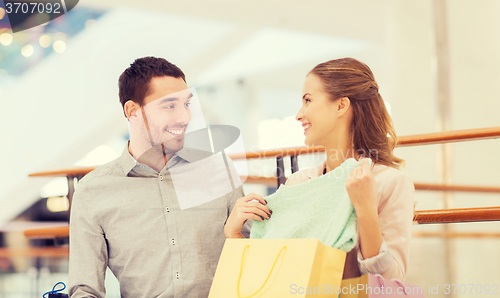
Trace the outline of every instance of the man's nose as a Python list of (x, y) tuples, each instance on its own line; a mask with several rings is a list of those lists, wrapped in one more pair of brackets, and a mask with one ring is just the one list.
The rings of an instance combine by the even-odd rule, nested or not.
[(175, 122), (181, 125), (188, 125), (191, 119), (191, 112), (189, 108), (190, 107), (183, 107), (177, 111), (176, 116)]

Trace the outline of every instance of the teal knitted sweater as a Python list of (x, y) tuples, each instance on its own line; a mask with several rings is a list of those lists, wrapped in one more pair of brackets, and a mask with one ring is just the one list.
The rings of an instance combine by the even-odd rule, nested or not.
[(314, 238), (319, 240), (326, 245), (348, 252), (356, 246), (357, 234), (356, 226), (357, 222), (355, 210), (351, 203), (345, 186), (347, 177), (355, 167), (362, 163), (353, 158), (349, 158), (336, 168), (322, 176), (312, 179), (307, 182), (291, 186), (283, 185), (273, 194), (265, 198), (268, 207), (273, 212), (271, 218), (263, 221), (253, 221), (250, 238), (265, 239)]

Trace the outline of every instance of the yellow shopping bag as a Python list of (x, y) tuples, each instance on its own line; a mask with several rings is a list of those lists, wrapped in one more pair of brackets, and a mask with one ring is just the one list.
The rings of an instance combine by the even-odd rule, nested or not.
[(325, 246), (318, 239), (227, 239), (224, 246), (210, 291), (209, 298), (245, 298), (268, 297), (272, 298), (291, 297), (338, 297), (338, 289), (341, 283), (346, 254), (345, 252), (334, 248)]

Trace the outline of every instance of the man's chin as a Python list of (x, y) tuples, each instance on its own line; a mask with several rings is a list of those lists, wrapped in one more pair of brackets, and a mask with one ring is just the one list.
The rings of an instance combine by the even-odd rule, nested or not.
[(163, 143), (162, 144), (161, 149), (165, 154), (169, 154), (174, 153), (182, 149), (184, 144), (183, 139), (176, 139), (174, 140), (169, 140)]

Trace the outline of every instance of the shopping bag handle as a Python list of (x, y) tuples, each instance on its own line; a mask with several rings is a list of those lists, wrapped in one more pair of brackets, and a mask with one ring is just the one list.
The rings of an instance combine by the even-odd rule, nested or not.
[(263, 284), (255, 293), (245, 297), (241, 296), (240, 289), (240, 284), (242, 275), (244, 259), (246, 252), (250, 245), (246, 245), (243, 251), (240, 269), (238, 278), (237, 287), (237, 292), (238, 298), (250, 298), (256, 295), (257, 294), (264, 288), (268, 281), (280, 256), (285, 251), (287, 247), (285, 246), (281, 249), (273, 264), (269, 273)]
[[(397, 279), (393, 278), (394, 279), (390, 279), (390, 281), (394, 281), (395, 282), (403, 288), (405, 288), (406, 287), (404, 283)], [(379, 284), (384, 285), (384, 283), (385, 279), (379, 274), (374, 275), (376, 276), (379, 281)], [(405, 295), (409, 295), (404, 291), (403, 291)]]

